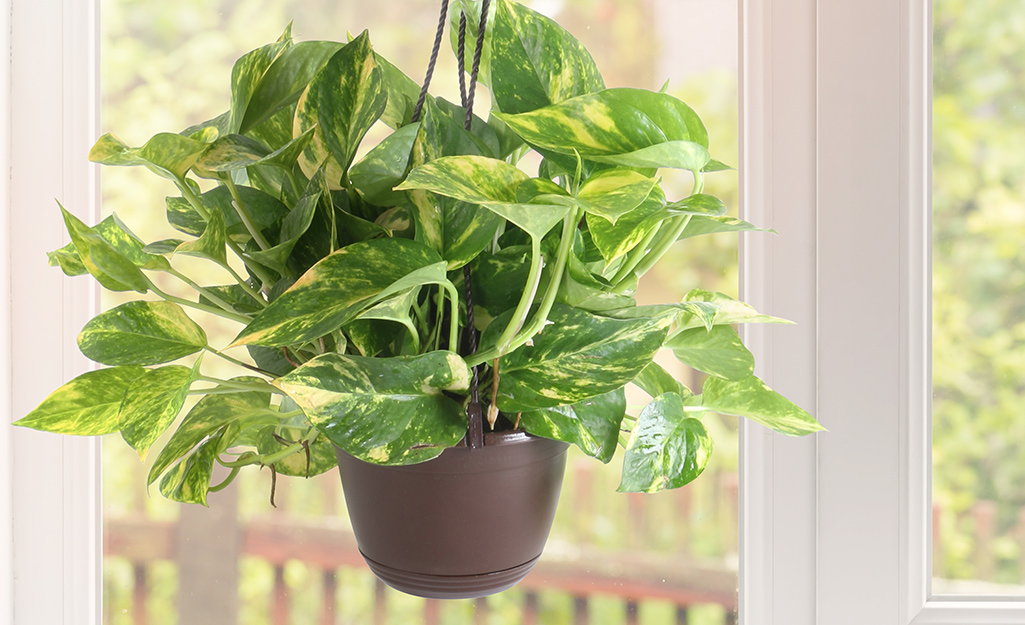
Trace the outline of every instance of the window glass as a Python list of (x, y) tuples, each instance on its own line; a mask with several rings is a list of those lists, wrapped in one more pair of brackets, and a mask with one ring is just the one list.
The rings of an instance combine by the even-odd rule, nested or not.
[[(375, 580), (354, 549), (336, 472), (309, 480), (279, 478), (272, 508), (270, 472), (244, 472), (230, 488), (210, 496), (210, 508), (172, 504), (144, 486), (148, 466), (115, 435), (104, 442), (104, 622), (110, 625), (170, 625), (195, 622), (263, 624), (356, 623), (624, 624), (628, 623), (721, 625), (737, 622), (737, 420), (711, 416), (705, 421), (717, 444), (710, 466), (693, 486), (652, 496), (616, 494), (622, 453), (607, 467), (571, 451), (558, 517), (542, 563), (518, 587), (482, 601), (430, 602), (391, 591)], [(437, 21), (438, 1), (418, 0), (372, 3), (353, 0), (270, 0), (258, 3), (227, 0), (180, 0), (170, 3), (136, 0), (102, 0), (103, 132), (114, 132), (129, 145), (140, 145), (157, 132), (182, 129), (220, 114), (227, 107), (230, 66), (239, 55), (275, 39), (290, 20), (297, 40), (341, 39), (369, 28), (375, 49), (418, 81), (422, 79)], [(670, 92), (694, 106), (708, 126), (713, 155), (730, 164), (737, 163), (737, 10), (732, 0), (535, 0), (525, 4), (558, 20), (592, 51), (608, 85), (658, 89), (668, 79)], [(699, 286), (737, 296), (737, 236), (728, 234), (694, 238), (679, 246), (640, 284), (639, 300), (668, 302)], [(103, 211), (116, 214), (146, 241), (179, 236), (155, 215), (177, 191), (170, 182), (136, 168), (103, 168)], [(443, 50), (431, 91), (452, 100), (459, 98), (455, 61)], [(736, 215), (738, 178), (733, 171), (707, 176), (706, 192), (720, 196)], [(690, 178), (665, 171), (667, 193), (682, 197), (690, 193)], [(700, 388), (698, 374), (685, 371), (670, 355), (662, 364)], [(226, 322), (219, 333), (209, 333), (213, 344), (227, 344), (238, 329)], [(175, 264), (213, 272), (203, 261), (176, 256)], [(120, 304), (119, 294), (103, 291), (105, 309)], [(211, 272), (208, 283), (218, 285), (231, 278)], [(635, 413), (645, 401), (640, 393), (629, 400)], [(488, 108), (486, 90), (478, 100), (478, 111)]]
[(1022, 253), (1025, 230), (1025, 67), (1025, 4), (1014, 0), (935, 0), (933, 28), (933, 143), (933, 593), (941, 594), (1025, 595), (1025, 354), (1025, 264)]

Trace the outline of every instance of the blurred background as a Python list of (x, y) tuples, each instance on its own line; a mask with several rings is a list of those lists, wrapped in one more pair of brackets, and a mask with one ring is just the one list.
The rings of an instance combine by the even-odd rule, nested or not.
[(1025, 362), (1025, 150), (1025, 4), (1017, 0), (934, 0), (933, 196), (933, 593), (1025, 595)]
[[(571, 451), (561, 505), (542, 563), (518, 587), (481, 601), (435, 602), (404, 596), (379, 584), (362, 563), (350, 532), (336, 472), (310, 479), (278, 479), (275, 508), (270, 505), (270, 473), (244, 472), (230, 488), (210, 496), (210, 509), (169, 503), (144, 487), (148, 466), (115, 435), (104, 442), (104, 611), (107, 625), (448, 624), (658, 624), (723, 625), (737, 623), (737, 420), (713, 416), (705, 421), (715, 440), (713, 459), (702, 477), (685, 489), (653, 495), (616, 494), (623, 454), (607, 466)], [(291, 20), (296, 40), (335, 39), (369, 28), (374, 48), (419, 83), (423, 77), (440, 6), (438, 0), (397, 0), (386, 3), (329, 0), (180, 0), (170, 3), (143, 0), (101, 0), (103, 129), (136, 146), (158, 132), (179, 130), (215, 116), (227, 109), (231, 64), (243, 53), (274, 40)], [(694, 107), (708, 126), (713, 156), (734, 166), (737, 160), (737, 17), (735, 0), (533, 0), (525, 4), (559, 21), (591, 50), (609, 85), (658, 89), (669, 79), (669, 91)], [(696, 286), (737, 296), (737, 237), (726, 234), (688, 239), (643, 280), (639, 298), (651, 303), (677, 300)], [(103, 213), (115, 213), (146, 242), (175, 235), (163, 219), (164, 196), (178, 194), (170, 183), (141, 169), (103, 168)], [(457, 101), (456, 62), (444, 48), (431, 92)], [(736, 216), (737, 174), (731, 171), (708, 175), (706, 191), (722, 198)], [(232, 281), (201, 260), (177, 257), (174, 262), (209, 285)], [(215, 345), (227, 344), (238, 330), (233, 324), (197, 313)], [(670, 200), (689, 194), (690, 177), (663, 171)], [(662, 364), (697, 388), (701, 377), (683, 368), (670, 354)], [(636, 415), (647, 398), (638, 393), (629, 400)], [(119, 294), (104, 292), (104, 307), (120, 304)], [(478, 111), (489, 107), (486, 92), (478, 100)], [(203, 368), (216, 374), (218, 364), (209, 359)], [(160, 285), (174, 293), (174, 283)]]

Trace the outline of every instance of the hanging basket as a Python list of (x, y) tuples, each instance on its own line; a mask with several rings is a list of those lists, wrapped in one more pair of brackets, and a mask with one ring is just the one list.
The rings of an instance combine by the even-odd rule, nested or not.
[(518, 432), (487, 433), (483, 448), (471, 449), (462, 444), (425, 463), (403, 466), (384, 466), (367, 463), (336, 448), (347, 508), (360, 552), (376, 576), (395, 589), (418, 596), (445, 599), (476, 598), (509, 589), (527, 575), (541, 555), (555, 515), (566, 462), (567, 444)]

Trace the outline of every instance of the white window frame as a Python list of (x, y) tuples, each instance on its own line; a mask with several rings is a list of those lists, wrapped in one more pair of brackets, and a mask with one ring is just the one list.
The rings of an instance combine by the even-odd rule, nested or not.
[(747, 423), (742, 426), (741, 619), (744, 625), (977, 625), (1025, 623), (1025, 602), (995, 597), (931, 597), (930, 502), (931, 431), (929, 425), (931, 366), (931, 5), (929, 0), (742, 0), (742, 202), (746, 219), (778, 228), (780, 237), (742, 239), (743, 298), (760, 308), (797, 320), (799, 327), (747, 328), (746, 335), (770, 384), (813, 411), (830, 431), (805, 440), (789, 440)]
[(97, 168), (84, 160), (98, 130), (98, 20), (96, 0), (1, 0), (0, 5), (0, 45), (5, 52), (0, 69), (0, 167), (7, 173), (0, 177), (0, 443), (0, 625), (99, 625), (101, 621), (101, 529), (99, 440), (88, 438), (61, 437), (6, 426), (27, 412), (53, 389), (90, 367), (77, 351), (74, 337), (96, 307), (98, 291), (88, 280), (66, 280), (45, 262), (45, 253), (67, 243), (56, 199), (87, 222), (94, 223), (98, 215)]
[[(743, 625), (949, 625), (1025, 623), (1025, 604), (1004, 599), (930, 599), (929, 500), (929, 354), (930, 18), (928, 0), (739, 0), (742, 27), (741, 184), (745, 219), (776, 228), (781, 234), (742, 237), (743, 297), (761, 310), (796, 320), (798, 325), (747, 328), (745, 337), (758, 357), (760, 376), (821, 418), (829, 432), (805, 439), (784, 438), (747, 423), (742, 426), (741, 613)], [(97, 290), (85, 280), (65, 280), (41, 262), (44, 253), (66, 243), (54, 197), (89, 222), (98, 218), (97, 171), (83, 159), (98, 130), (98, 25), (96, 0), (0, 0), (0, 46), (9, 52), (0, 69), (0, 157), (0, 202), (0, 412), (8, 422), (30, 409), (48, 391), (89, 367), (75, 348), (74, 337), (96, 305)], [(101, 577), (100, 489), (98, 442), (0, 427), (0, 625), (100, 625)]]

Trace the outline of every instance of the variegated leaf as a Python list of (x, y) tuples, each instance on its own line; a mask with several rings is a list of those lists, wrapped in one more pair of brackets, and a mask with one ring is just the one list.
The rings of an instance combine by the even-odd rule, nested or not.
[[(244, 314), (252, 315), (261, 312), (265, 306), (258, 301), (249, 293), (238, 284), (230, 284), (232, 285), (214, 286), (205, 286), (205, 290), (210, 292), (221, 300), (227, 303), (237, 312)], [(216, 304), (205, 296), (201, 294), (199, 298), (199, 303), (213, 306)]]
[(368, 33), (365, 31), (335, 54), (311, 82), (306, 102), (307, 107), (313, 106), (313, 112), (308, 108), (296, 111), (297, 118), (313, 114), (319, 124), (312, 145), (317, 145), (317, 134), (322, 137), (326, 146), (343, 170), (347, 171), (365, 134), (383, 113), (387, 104), (388, 95), (382, 84), (382, 72), (375, 60)]
[(178, 304), (164, 301), (131, 301), (102, 313), (91, 320), (84, 326), (78, 337), (78, 344), (82, 353), (93, 361), (108, 365), (151, 365), (164, 363), (201, 351), (207, 344), (207, 337), (202, 328), (188, 317)]
[(430, 460), (465, 436), (466, 420), (461, 405), (444, 395), (443, 391), (465, 391), (469, 384), (470, 372), (462, 358), (452, 352), (430, 352), (424, 355), (390, 358), (370, 358), (332, 354), (319, 356), (275, 382), (304, 412), (313, 424), (332, 442), (358, 458), (378, 464), (408, 464)]
[(303, 41), (295, 44), (282, 52), (263, 75), (247, 106), (238, 132), (246, 134), (287, 106), (294, 104), (314, 76), (344, 44), (330, 41)]
[[(237, 190), (251, 217), (254, 226), (262, 232), (277, 223), (289, 213), (288, 208), (278, 199), (260, 190), (241, 184)], [(245, 241), (251, 239), (248, 230), (232, 205), (233, 199), (228, 188), (224, 186), (219, 186), (198, 196), (199, 201), (208, 213), (220, 212), (224, 222), (226, 235), (237, 241)], [(181, 232), (198, 237), (206, 230), (206, 221), (184, 197), (166, 197), (167, 220), (170, 225)]]
[(695, 215), (690, 220), (678, 240), (714, 233), (725, 232), (758, 231), (776, 233), (774, 230), (759, 228), (748, 222), (729, 216), (711, 216)]
[(14, 423), (14, 425), (63, 434), (82, 435), (100, 435), (115, 432), (119, 430), (118, 411), (125, 392), (134, 381), (145, 373), (145, 369), (138, 366), (122, 366), (87, 372), (75, 378), (52, 393), (30, 413)]
[(97, 232), (60, 206), (65, 224), (83, 266), (106, 288), (116, 291), (136, 290), (141, 293), (148, 292), (151, 282), (134, 263)]
[(592, 154), (587, 157), (593, 161), (625, 167), (642, 168), (640, 169), (664, 167), (694, 171), (701, 171), (711, 159), (708, 148), (692, 141), (678, 140), (671, 140), (621, 154)]
[(195, 241), (181, 243), (174, 252), (181, 254), (206, 258), (223, 266), (227, 266), (226, 245), (226, 232), (223, 214), (219, 209), (210, 212), (210, 218), (207, 222), (202, 235)]
[[(303, 448), (274, 463), (274, 467), (278, 474), (293, 477), (312, 477), (323, 473), (337, 466), (334, 444), (324, 436), (318, 436), (309, 446), (309, 458)], [(256, 444), (258, 453), (265, 454), (280, 452), (289, 441), (297, 440), (305, 434), (305, 429), (298, 428), (269, 426), (262, 429), (256, 434)], [(275, 434), (283, 440), (276, 438)]]
[(216, 178), (218, 173), (238, 170), (257, 164), (269, 155), (270, 150), (260, 142), (247, 136), (235, 134), (229, 134), (217, 138), (203, 153), (194, 166), (197, 174), (209, 178)]
[(375, 239), (353, 244), (328, 256), (312, 267), (287, 291), (275, 300), (248, 326), (236, 338), (232, 345), (254, 344), (277, 347), (308, 341), (330, 333), (352, 319), (365, 308), (374, 304), (385, 289), (408, 274), (441, 261), (436, 252), (417, 242), (404, 239)]
[(122, 400), (118, 414), (119, 426), (123, 439), (138, 452), (143, 461), (149, 448), (170, 425), (178, 415), (183, 405), (190, 387), (198, 374), (200, 360), (191, 368), (174, 365), (148, 370), (128, 387)]
[(720, 199), (710, 195), (704, 194), (694, 194), (681, 200), (666, 205), (666, 209), (669, 214), (676, 215), (691, 215), (720, 216), (725, 214), (727, 210), (725, 203)]
[(607, 265), (638, 245), (652, 230), (657, 228), (667, 216), (664, 211), (665, 197), (660, 187), (655, 187), (646, 199), (636, 208), (623, 216), (614, 224), (595, 215), (587, 215), (588, 228), (595, 245), (600, 251)]
[[(209, 395), (202, 398), (188, 413), (154, 461), (147, 478), (147, 484), (151, 484), (174, 463), (185, 456), (192, 449), (226, 425), (245, 417), (254, 415), (270, 409), (270, 393), (248, 392), (220, 395)], [(234, 381), (245, 382), (264, 380), (251, 377), (234, 378)]]
[(621, 424), (626, 412), (626, 399), (623, 389), (618, 389), (605, 394), (586, 399), (574, 405), (560, 406), (522, 413), (521, 423), (525, 430), (533, 434), (577, 445), (584, 453), (607, 464), (613, 457), (617, 448)]
[(206, 505), (215, 459), (226, 448), (231, 428), (230, 425), (218, 431), (197, 446), (191, 454), (166, 473), (159, 486), (160, 493), (169, 500), (181, 503), (192, 503)]
[(659, 181), (642, 175), (632, 170), (617, 168), (601, 172), (589, 178), (580, 188), (577, 195), (580, 205), (586, 212), (603, 218), (614, 226), (620, 217), (632, 211), (648, 198)]
[(419, 132), (420, 123), (405, 126), (391, 134), (352, 167), (349, 173), (351, 182), (360, 192), (367, 201), (378, 206), (394, 206), (401, 202), (404, 194), (393, 189), (403, 181), (409, 166), (413, 144)]
[(754, 357), (744, 346), (736, 332), (730, 326), (713, 326), (710, 330), (703, 327), (684, 330), (673, 335), (666, 343), (680, 361), (693, 368), (713, 376), (731, 380), (737, 380), (750, 376), (754, 369)]
[(89, 152), (89, 161), (116, 166), (136, 166), (143, 165), (162, 176), (174, 180), (181, 181), (209, 146), (207, 143), (172, 133), (161, 133), (156, 135), (139, 148), (132, 148), (111, 134), (103, 135)]
[(230, 132), (238, 132), (250, 101), (257, 89), (264, 75), (275, 60), (286, 50), (293, 45), (291, 30), (291, 23), (289, 23), (279, 39), (273, 43), (263, 46), (244, 55), (235, 62), (231, 74), (231, 101), (228, 125)]
[(698, 477), (706, 466), (712, 452), (713, 442), (702, 422), (697, 419), (687, 417), (681, 397), (674, 393), (665, 393), (654, 399), (642, 412), (634, 427), (626, 447), (622, 481), (617, 491), (653, 493), (683, 486)]
[(397, 130), (410, 123), (414, 107), (419, 96), (420, 86), (389, 61), (380, 55), (375, 53), (376, 62), (382, 69), (383, 88), (387, 95), (387, 104), (380, 120), (390, 127)]
[(498, 203), (516, 203), (516, 188), (530, 178), (514, 166), (496, 159), (480, 156), (446, 156), (428, 162), (413, 169), (397, 190), (426, 190), (468, 203), (481, 204), (489, 202)]
[(789, 324), (793, 322), (780, 318), (761, 314), (748, 304), (734, 299), (724, 294), (700, 289), (692, 289), (684, 298), (684, 303), (699, 304), (706, 304), (712, 307), (712, 318), (708, 321), (701, 312), (693, 309), (683, 310), (677, 320), (679, 328), (691, 328), (710, 325), (729, 325), (743, 323), (764, 323)]
[(314, 219), (318, 203), (321, 197), (321, 192), (307, 190), (307, 194), (303, 195), (292, 210), (283, 220), (279, 235), (279, 243), (269, 249), (251, 252), (247, 254), (254, 260), (284, 275), (288, 274), (287, 263), (293, 250), (300, 239), (308, 230)]
[[(171, 268), (168, 261), (160, 256), (160, 252), (148, 249), (118, 218), (116, 214), (111, 214), (92, 229), (126, 258), (141, 269), (161, 271)], [(73, 241), (62, 248), (48, 253), (51, 265), (58, 264), (67, 276), (82, 275), (90, 273), (82, 262)], [(112, 290), (128, 290), (125, 285), (108, 276), (97, 278), (101, 284)]]
[(670, 141), (692, 142), (705, 149), (708, 143), (707, 133), (699, 118), (686, 104), (668, 95), (636, 89), (609, 89), (601, 92), (580, 96), (542, 109), (516, 115), (495, 113), (529, 144), (560, 154), (571, 155), (577, 154), (589, 160), (625, 155)]
[(809, 413), (770, 388), (761, 380), (754, 376), (750, 376), (741, 380), (733, 381), (715, 377), (706, 378), (701, 397), (701, 405), (709, 410), (723, 414), (745, 417), (780, 433), (793, 436), (805, 435), (824, 429)]
[[(527, 344), (500, 359), (499, 408), (507, 413), (570, 404), (620, 388), (633, 379), (651, 360), (664, 341), (673, 316), (665, 315), (653, 318), (619, 319), (598, 316), (565, 305), (555, 304), (549, 316), (549, 324)], [(500, 317), (481, 340), (485, 348), (505, 326)]]
[(671, 374), (654, 361), (647, 365), (633, 381), (633, 382), (653, 399), (664, 393), (676, 393), (685, 399), (693, 395), (691, 390), (675, 379)]
[(491, 42), (491, 89), (500, 110), (509, 113), (523, 113), (575, 97), (604, 89), (604, 82), (594, 61), (583, 45), (553, 20), (510, 0), (499, 0)]

